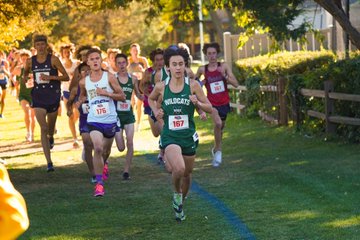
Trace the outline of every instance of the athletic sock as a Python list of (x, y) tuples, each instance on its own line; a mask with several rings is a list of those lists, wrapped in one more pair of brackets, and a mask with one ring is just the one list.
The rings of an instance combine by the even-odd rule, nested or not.
[(96, 182), (102, 184), (103, 186), (102, 174), (98, 175), (95, 175), (96, 179)]

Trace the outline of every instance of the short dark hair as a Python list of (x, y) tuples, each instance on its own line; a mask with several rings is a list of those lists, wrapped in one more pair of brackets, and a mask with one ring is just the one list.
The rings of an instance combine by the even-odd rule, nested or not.
[(122, 53), (117, 53), (119, 54), (116, 54), (115, 58), (115, 62), (117, 58), (125, 58), (126, 62), (128, 62), (128, 58), (126, 54)]
[(210, 43), (208, 43), (204, 44), (203, 48), (202, 50), (205, 55), (206, 55), (207, 49), (210, 48), (215, 48), (218, 54), (219, 52), (220, 54), (220, 45), (218, 43), (214, 42)]
[(82, 63), (78, 65), (78, 70), (81, 75), (81, 73), (82, 69), (87, 66), (88, 67), (87, 63), (83, 62)]
[(185, 64), (186, 64), (189, 58), (189, 54), (188, 53), (185, 49), (177, 47), (178, 46), (172, 45), (171, 46), (167, 48), (164, 52), (164, 58), (165, 64), (168, 68), (169, 66), (169, 61), (172, 56), (177, 56), (179, 55), (183, 57)]
[(92, 48), (91, 45), (83, 45), (81, 46), (77, 49), (75, 53), (75, 57), (79, 60), (81, 60), (81, 55), (80, 53), (84, 50), (90, 50)]
[(33, 41), (34, 45), (36, 42), (40, 42), (42, 41), (46, 43), (48, 43), (48, 39), (46, 35), (42, 34), (36, 34), (35, 36), (34, 34)]
[(87, 58), (90, 54), (94, 53), (98, 53), (100, 56), (101, 58), (102, 51), (97, 48), (91, 48), (87, 51), (86, 56)]
[(156, 54), (157, 55), (164, 55), (164, 50), (160, 48), (158, 48), (154, 50), (150, 53), (150, 57), (149, 55), (151, 61), (154, 62)]

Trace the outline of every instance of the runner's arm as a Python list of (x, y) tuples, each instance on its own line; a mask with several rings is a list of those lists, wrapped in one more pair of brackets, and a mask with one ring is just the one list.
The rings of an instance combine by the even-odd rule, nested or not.
[[(117, 101), (125, 101), (126, 99), (126, 97), (124, 93), (115, 76), (116, 75), (110, 74), (108, 75), (109, 83), (110, 85), (113, 90), (113, 93), (108, 92), (99, 88), (97, 88), (97, 93), (102, 95), (107, 96)], [(100, 92), (100, 93), (98, 92), (99, 90)]]
[(24, 73), (22, 78), (21, 80), (21, 82), (22, 80), (25, 85), (28, 79), (29, 73), (31, 68), (31, 64), (32, 64), (31, 58), (28, 58), (26, 61), (24, 69)]
[[(132, 80), (134, 88), (135, 94), (137, 98), (143, 101), (144, 100), (144, 96), (140, 93), (139, 88), (138, 79), (136, 77), (132, 77)], [(143, 80), (139, 82), (141, 83), (139, 84), (141, 84), (142, 81), (145, 81)]]
[(158, 102), (162, 95), (162, 93), (164, 89), (164, 83), (162, 82), (158, 82), (155, 86), (155, 87), (149, 96), (148, 101), (149, 105), (153, 112), (156, 119), (162, 119), (163, 115), (163, 111), (162, 109), (158, 107)]
[(81, 104), (85, 102), (87, 98), (87, 95), (85, 85), (85, 78), (82, 78), (79, 82), (80, 93), (79, 96), (78, 101), (75, 103), (77, 108), (78, 108), (82, 105)]
[(200, 79), (203, 74), (204, 76), (205, 68), (204, 66), (200, 66), (197, 70), (196, 74), (195, 75), (195, 80), (196, 80), (202, 83), (203, 84), (205, 84), (205, 80), (200, 80)]
[(222, 63), (222, 67), (224, 68), (225, 73), (225, 77), (228, 83), (230, 83), (234, 88), (235, 86), (235, 88), (239, 86), (239, 84), (236, 78), (233, 73), (229, 67), (226, 63)]
[(190, 99), (196, 107), (208, 113), (211, 113), (212, 111), (212, 106), (208, 99), (205, 95), (198, 81), (191, 81), (191, 90), (193, 95), (190, 95)]

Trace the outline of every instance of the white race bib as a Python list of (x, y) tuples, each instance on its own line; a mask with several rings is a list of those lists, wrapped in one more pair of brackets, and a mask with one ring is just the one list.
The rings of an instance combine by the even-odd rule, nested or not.
[(43, 74), (48, 76), (51, 74), (48, 72), (36, 72), (35, 75), (35, 79), (37, 84), (47, 84), (51, 81), (45, 81), (40, 79), (41, 74)]
[(188, 115), (170, 115), (169, 118), (169, 129), (174, 131), (179, 130), (188, 129), (189, 127), (189, 122)]
[(225, 90), (224, 83), (223, 81), (220, 81), (216, 82), (210, 83), (211, 93), (214, 94), (221, 93), (219, 92), (224, 92)]
[(33, 88), (34, 87), (34, 83), (32, 79), (29, 79), (25, 84), (26, 88)]
[(89, 108), (90, 108), (88, 103), (84, 103), (80, 106), (82, 107), (82, 111), (84, 114), (88, 114), (89, 112)]
[(126, 102), (117, 101), (117, 110), (120, 111), (130, 111), (131, 105), (131, 101), (129, 100), (124, 101)]
[(110, 112), (109, 103), (107, 102), (103, 102), (105, 103), (101, 103), (94, 105), (93, 109), (95, 117), (96, 116), (104, 116), (109, 114)]

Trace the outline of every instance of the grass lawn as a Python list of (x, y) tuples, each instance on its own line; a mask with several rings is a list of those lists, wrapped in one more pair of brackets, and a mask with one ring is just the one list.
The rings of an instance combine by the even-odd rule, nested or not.
[(105, 186), (106, 194), (103, 198), (92, 198), (93, 187), (85, 164), (80, 160), (81, 149), (73, 150), (65, 116), (60, 117), (58, 123), (58, 133), (55, 138), (56, 145), (52, 153), (53, 159), (56, 169), (55, 173), (46, 173), (45, 160), (39, 144), (39, 132), (35, 144), (26, 144), (24, 140), (25, 132), (22, 122), (22, 113), (14, 98), (8, 94), (5, 119), (0, 119), (0, 157), (6, 160), (10, 175), (14, 185), (23, 195), (27, 203), (31, 227), (19, 239), (244, 239), (242, 231), (233, 221), (229, 220), (223, 210), (223, 205), (243, 222), (256, 239), (360, 239), (360, 166), (358, 145), (335, 142), (325, 142), (319, 138), (307, 138), (289, 128), (271, 126), (257, 119), (246, 119), (233, 114), (228, 117), (223, 144), (223, 164), (218, 168), (212, 168), (210, 150), (213, 142), (211, 121), (197, 123), (200, 141), (193, 179), (203, 190), (217, 198), (221, 203), (213, 203), (206, 197), (193, 190), (186, 201), (184, 207), (187, 218), (181, 225), (175, 222), (171, 205), (172, 192), (170, 175), (156, 163), (156, 146), (157, 140), (152, 137), (145, 120), (142, 123), (142, 129), (135, 137), (136, 155), (133, 162), (130, 181), (122, 181), (121, 174), (125, 156), (114, 148), (110, 160), (110, 177)]

